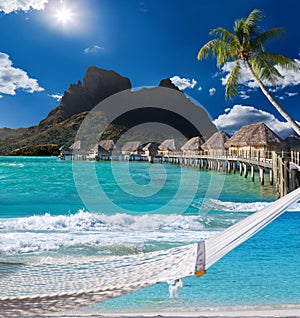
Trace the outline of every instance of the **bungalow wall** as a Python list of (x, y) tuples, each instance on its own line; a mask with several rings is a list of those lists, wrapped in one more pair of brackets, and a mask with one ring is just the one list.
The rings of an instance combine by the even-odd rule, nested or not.
[(250, 157), (257, 158), (257, 157), (264, 158), (269, 158), (271, 150), (272, 151), (281, 151), (282, 147), (279, 145), (267, 145), (262, 146), (232, 146), (228, 148), (228, 154), (234, 156), (246, 157)]

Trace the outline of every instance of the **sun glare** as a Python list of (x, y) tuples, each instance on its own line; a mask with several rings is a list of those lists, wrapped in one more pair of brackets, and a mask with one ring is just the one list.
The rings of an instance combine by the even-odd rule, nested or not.
[(56, 17), (57, 21), (65, 25), (66, 24), (70, 22), (72, 22), (72, 20), (74, 16), (74, 14), (71, 9), (64, 7), (63, 7), (56, 12)]
[(57, 0), (55, 1), (49, 1), (47, 8), (44, 13), (43, 17), (49, 24), (51, 26), (64, 35), (73, 36), (80, 36), (84, 34), (89, 29), (91, 25), (92, 15), (91, 11), (85, 1)]

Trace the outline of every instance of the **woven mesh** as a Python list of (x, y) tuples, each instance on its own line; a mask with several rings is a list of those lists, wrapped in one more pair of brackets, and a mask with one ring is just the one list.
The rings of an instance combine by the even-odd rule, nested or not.
[[(74, 308), (85, 306), (119, 296), (156, 283), (171, 281), (194, 274), (197, 251), (197, 243), (166, 250), (117, 258), (108, 258), (101, 260), (79, 261), (68, 263), (60, 261), (56, 263), (26, 264), (20, 264), (0, 263), (0, 316), (40, 314), (63, 311)], [(206, 264), (207, 269), (230, 251), (245, 241), (279, 216), (292, 204), (300, 200), (300, 188), (296, 190), (220, 233), (205, 242)]]
[(104, 261), (80, 262), (65, 264), (0, 264), (0, 314), (16, 315), (39, 314), (69, 309), (88, 305), (96, 302), (100, 302), (159, 282), (164, 282), (192, 275), (194, 270), (196, 254), (196, 244), (155, 252), (118, 258), (109, 258)]

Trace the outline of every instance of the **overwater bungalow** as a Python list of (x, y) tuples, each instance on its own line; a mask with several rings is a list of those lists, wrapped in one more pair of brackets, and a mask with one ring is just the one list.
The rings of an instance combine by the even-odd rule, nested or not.
[(93, 147), (93, 148), (89, 150), (87, 158), (90, 160), (99, 160), (100, 158), (105, 159), (107, 159), (109, 157), (110, 153), (99, 144), (98, 144)]
[(62, 160), (64, 160), (66, 156), (70, 156), (72, 153), (72, 151), (68, 146), (64, 145), (59, 148), (60, 153), (59, 158)]
[(159, 143), (154, 142), (150, 142), (146, 144), (142, 149), (142, 152), (143, 150), (145, 156), (150, 157), (156, 157), (158, 153), (158, 151)]
[(180, 146), (176, 140), (172, 139), (167, 139), (160, 144), (158, 148), (158, 154), (162, 156), (166, 156), (173, 155), (179, 151), (180, 151)]
[(300, 137), (295, 135), (290, 135), (284, 140), (285, 144), (286, 147), (288, 151), (300, 151)]
[(278, 151), (283, 149), (284, 145), (282, 141), (266, 124), (262, 123), (247, 125), (242, 127), (225, 143), (225, 147), (227, 147), (230, 154), (242, 156), (247, 157), (251, 156), (252, 157), (265, 157), (267, 154), (267, 152), (274, 151)]
[(88, 152), (88, 148), (86, 144), (83, 142), (79, 140), (75, 142), (70, 146), (70, 148), (72, 152), (72, 159), (85, 159), (86, 156)]
[(201, 146), (204, 151), (205, 154), (216, 155), (223, 155), (226, 150), (225, 144), (229, 139), (230, 138), (228, 134), (227, 134), (223, 131), (220, 131), (216, 132)]
[(121, 150), (122, 155), (140, 155), (141, 151), (141, 143), (138, 141), (130, 141), (125, 143)]
[(202, 146), (204, 142), (200, 136), (196, 136), (188, 140), (181, 148), (183, 155), (193, 156), (194, 155), (199, 155), (202, 151)]
[(114, 141), (112, 140), (102, 140), (99, 142), (99, 146), (100, 146), (104, 149), (109, 153), (110, 156), (115, 149), (116, 149), (116, 145)]

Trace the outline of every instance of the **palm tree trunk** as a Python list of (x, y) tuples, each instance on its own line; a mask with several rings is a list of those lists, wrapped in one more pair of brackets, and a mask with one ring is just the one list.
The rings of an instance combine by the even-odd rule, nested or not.
[(293, 118), (279, 105), (266, 88), (262, 81), (261, 81), (253, 71), (251, 66), (248, 61), (244, 61), (245, 64), (247, 68), (251, 73), (257, 81), (262, 91), (267, 98), (270, 102), (277, 110), (281, 115), (283, 117), (284, 117), (298, 135), (300, 136), (300, 128), (299, 126)]

